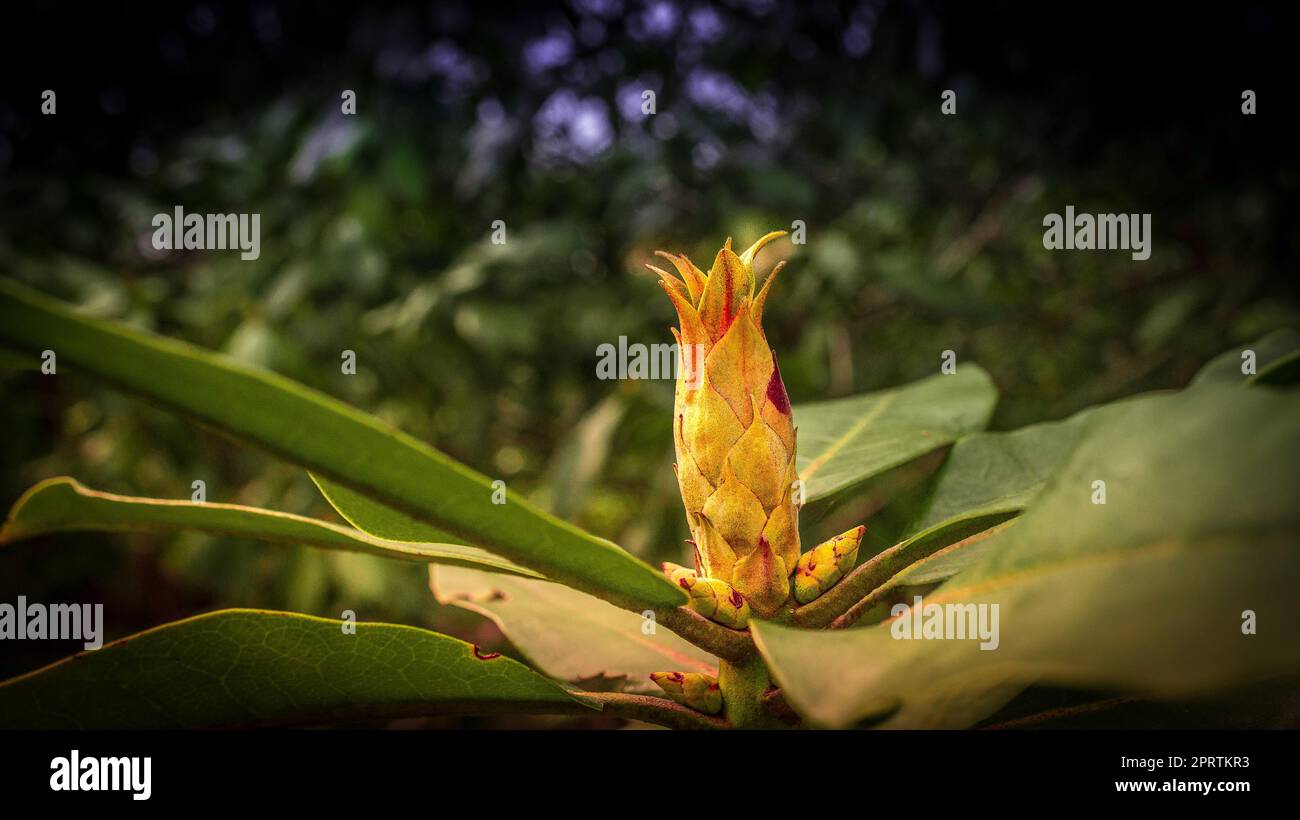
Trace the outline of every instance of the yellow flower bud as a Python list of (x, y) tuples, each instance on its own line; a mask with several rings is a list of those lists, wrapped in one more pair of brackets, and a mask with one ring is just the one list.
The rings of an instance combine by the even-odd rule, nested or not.
[(797, 564), (794, 581), (795, 598), (801, 605), (810, 602), (828, 590), (853, 568), (862, 537), (865, 533), (865, 526), (859, 526), (826, 541), (803, 554)]
[(662, 568), (670, 580), (689, 594), (688, 606), (706, 618), (735, 629), (743, 629), (747, 626), (750, 615), (750, 607), (744, 596), (725, 582), (716, 579), (700, 576), (697, 572), (665, 561)]
[(723, 705), (723, 696), (716, 678), (702, 673), (656, 672), (649, 677), (674, 701), (693, 709), (711, 715), (721, 713)]
[(677, 312), (681, 328), (673, 330), (681, 348), (675, 398), (674, 438), (677, 458), (676, 471), (703, 579), (714, 579), (739, 592), (760, 615), (771, 615), (789, 598), (789, 577), (800, 554), (795, 487), (796, 439), (790, 404), (773, 354), (762, 329), (762, 312), (780, 264), (758, 289), (752, 263), (761, 248), (785, 232), (772, 232), (739, 255), (732, 251), (730, 239), (718, 253), (707, 276), (684, 256), (658, 253), (674, 265), (681, 278), (652, 266)]

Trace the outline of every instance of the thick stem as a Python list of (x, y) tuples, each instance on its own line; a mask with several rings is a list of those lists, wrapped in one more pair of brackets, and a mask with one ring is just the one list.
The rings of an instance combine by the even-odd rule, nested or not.
[(723, 695), (725, 712), (732, 726), (739, 728), (761, 729), (770, 728), (787, 728), (784, 724), (773, 716), (764, 706), (762, 701), (771, 684), (768, 670), (761, 656), (755, 655), (742, 662), (733, 664), (722, 660), (719, 667), (719, 682)]

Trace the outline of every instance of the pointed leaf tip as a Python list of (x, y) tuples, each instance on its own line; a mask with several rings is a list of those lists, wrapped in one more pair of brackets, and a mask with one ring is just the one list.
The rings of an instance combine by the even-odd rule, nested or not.
[(730, 326), (736, 314), (736, 298), (739, 291), (750, 286), (746, 281), (746, 271), (735, 254), (725, 246), (716, 256), (700, 300), (699, 314), (713, 342), (719, 340)]
[(705, 288), (706, 276), (690, 259), (683, 254), (673, 254), (660, 250), (654, 254), (669, 261), (677, 270), (687, 287), (692, 303), (698, 305)]
[(752, 304), (751, 313), (754, 322), (761, 330), (763, 313), (768, 296), (774, 282), (786, 263), (784, 259), (776, 264), (768, 275)]
[(645, 267), (656, 274), (661, 282), (666, 284), (684, 295), (688, 295), (688, 288), (684, 282), (666, 271), (646, 262)]
[(758, 252), (769, 243), (789, 233), (786, 231), (782, 230), (770, 232), (761, 237), (742, 253), (739, 256), (741, 260), (747, 267), (752, 266), (754, 260)]

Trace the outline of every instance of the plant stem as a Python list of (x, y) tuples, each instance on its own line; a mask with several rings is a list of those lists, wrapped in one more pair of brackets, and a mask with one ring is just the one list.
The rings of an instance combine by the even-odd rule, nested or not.
[(657, 623), (668, 628), (689, 642), (727, 661), (742, 662), (757, 655), (750, 632), (729, 628), (713, 622), (684, 606), (673, 609), (656, 611)]
[(707, 715), (663, 698), (623, 693), (607, 693), (573, 692), (575, 696), (598, 702), (603, 706), (603, 713), (677, 729), (721, 729), (730, 728), (727, 719)]
[(734, 663), (722, 660), (719, 667), (719, 683), (722, 690), (726, 715), (732, 726), (739, 728), (785, 728), (784, 724), (771, 715), (763, 705), (762, 699), (770, 687), (770, 676), (763, 659), (757, 654), (742, 662)]

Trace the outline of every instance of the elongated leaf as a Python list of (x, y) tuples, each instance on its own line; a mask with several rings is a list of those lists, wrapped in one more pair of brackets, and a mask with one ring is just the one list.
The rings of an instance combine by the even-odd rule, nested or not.
[[(973, 692), (1018, 681), (1113, 689), (1164, 698), (1202, 695), (1254, 682), (1300, 675), (1300, 608), (1295, 605), (1294, 579), (1300, 576), (1300, 414), (1300, 394), (1210, 387), (1129, 401), (1097, 423), (1015, 526), (996, 536), (981, 559), (927, 598), (926, 604), (998, 605), (998, 648), (983, 652), (979, 640), (906, 640), (893, 638), (892, 621), (870, 628), (817, 633), (760, 623), (752, 629), (789, 702), (819, 723), (840, 727), (902, 703), (892, 725), (928, 725), (927, 688), (937, 681), (953, 693), (966, 682)], [(1092, 503), (1097, 480), (1105, 481), (1106, 504)], [(1258, 634), (1244, 634), (1243, 621), (1253, 616)]]
[(952, 375), (938, 375), (898, 388), (848, 398), (797, 406), (794, 411), (799, 443), (798, 471), (805, 484), (805, 499), (811, 501), (825, 497), (952, 442), (963, 435), (985, 428), (996, 401), (996, 390), (987, 374), (975, 364), (962, 364)]
[(256, 445), (383, 504), (540, 573), (632, 609), (679, 606), (686, 597), (659, 572), (609, 542), (558, 519), (507, 493), (505, 504), (493, 503), (494, 488), (488, 479), (418, 441), (345, 404), (282, 377), (182, 343), (86, 317), (7, 280), (0, 280), (0, 341), (27, 351), (55, 350), (61, 365), (79, 367), (237, 438)]
[(663, 671), (703, 672), (717, 675), (717, 659), (662, 627), (654, 628), (643, 616), (620, 609), (585, 594), (554, 583), (502, 576), (459, 567), (430, 567), (430, 585), (438, 602), (468, 609), (491, 619), (534, 666), (554, 678), (570, 682), (599, 681), (620, 687), (624, 692), (660, 692), (648, 678), (649, 673)]
[(122, 496), (88, 489), (69, 477), (58, 477), (36, 484), (15, 503), (0, 533), (0, 545), (53, 532), (78, 531), (130, 532), (135, 531), (165, 532), (191, 530), (218, 533), (278, 543), (303, 544), (330, 549), (351, 551), (410, 561), (454, 564), (537, 578), (538, 574), (478, 548), (454, 544), (405, 542), (378, 538), (356, 530), (292, 514), (232, 504)]
[(357, 529), (379, 538), (419, 542), (441, 542), (453, 537), (439, 529), (392, 508), (379, 503), (346, 487), (314, 474), (308, 474), (325, 498), (340, 516)]
[[(1193, 379), (1192, 386), (1230, 383), (1273, 382), (1269, 375), (1289, 370), (1300, 355), (1300, 333), (1292, 329), (1279, 329), (1249, 344), (1234, 348), (1219, 355), (1206, 364)], [(1254, 375), (1242, 373), (1243, 353), (1249, 349), (1255, 353), (1255, 371)]]
[(480, 656), (472, 645), (430, 631), (389, 624), (355, 624), (355, 634), (346, 634), (342, 622), (289, 613), (248, 610), (225, 610), (180, 621), (129, 637), (0, 684), (0, 728), (56, 728), (99, 729), (303, 725), (438, 714), (480, 714), (508, 711), (555, 714), (580, 712), (593, 707), (518, 662), (504, 657)]
[[(647, 678), (651, 671), (703, 671), (716, 675), (716, 659), (666, 629), (656, 627), (652, 635), (643, 633), (646, 617), (616, 607), (584, 593), (553, 583), (514, 584), (493, 578), (487, 573), (448, 568), (444, 572), (430, 571), (430, 587), (439, 603), (461, 607), (491, 619), (535, 667), (558, 679), (574, 683), (590, 681), (632, 692), (660, 692)], [(361, 530), (378, 535), (417, 537), (432, 534), (427, 526), (317, 477), (312, 477), (339, 513)]]

